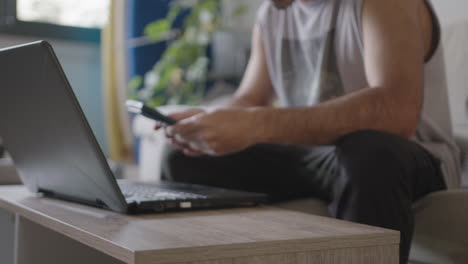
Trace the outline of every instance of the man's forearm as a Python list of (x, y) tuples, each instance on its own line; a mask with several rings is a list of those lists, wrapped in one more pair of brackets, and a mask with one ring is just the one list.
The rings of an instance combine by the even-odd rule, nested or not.
[(314, 145), (333, 144), (336, 140), (345, 135), (356, 131), (369, 129), (382, 131), (399, 135), (408, 138), (414, 133), (419, 117), (420, 106), (418, 102), (411, 102), (411, 98), (398, 98), (388, 90), (380, 88), (376, 89), (365, 89), (330, 101), (313, 107), (297, 108), (254, 108), (250, 110), (254, 116), (256, 126), (254, 135), (256, 142), (262, 143), (297, 144)]

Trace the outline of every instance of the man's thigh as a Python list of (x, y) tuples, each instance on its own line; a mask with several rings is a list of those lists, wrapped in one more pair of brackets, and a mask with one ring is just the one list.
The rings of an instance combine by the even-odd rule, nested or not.
[(408, 191), (414, 200), (432, 191), (443, 189), (444, 185), (438, 161), (430, 154), (414, 142), (386, 133), (374, 131), (360, 131), (342, 137), (335, 145), (327, 146), (308, 147), (285, 145), (260, 144), (239, 153), (221, 157), (189, 157), (171, 147), (166, 147), (163, 157), (163, 177), (167, 180), (249, 191), (267, 193), (276, 201), (311, 197), (318, 198), (331, 203), (336, 197), (341, 195), (342, 188), (346, 182), (371, 188), (377, 187), (376, 182), (381, 183), (395, 179), (401, 179), (400, 186)]
[(369, 130), (351, 133), (338, 140), (336, 146), (336, 163), (340, 165), (337, 171), (333, 188), (334, 196), (340, 195), (341, 191), (337, 191), (347, 183), (350, 186), (354, 186), (363, 192), (384, 194), (385, 191), (395, 193), (399, 191), (407, 197), (410, 203), (431, 192), (446, 189), (440, 165), (440, 161), (416, 142), (383, 132)]
[(205, 185), (233, 189), (265, 193), (269, 194), (273, 201), (287, 200), (309, 196), (314, 196), (314, 192), (310, 187), (310, 175), (304, 175), (304, 169), (306, 166), (304, 159), (309, 150), (307, 148), (291, 146), (260, 144), (247, 149), (239, 153), (220, 157), (189, 157), (180, 152), (168, 146), (165, 150), (162, 163), (162, 171), (163, 179), (173, 181)]

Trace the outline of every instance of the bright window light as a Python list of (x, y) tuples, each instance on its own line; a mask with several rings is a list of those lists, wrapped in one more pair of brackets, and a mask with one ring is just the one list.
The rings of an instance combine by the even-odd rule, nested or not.
[(67, 26), (90, 28), (100, 28), (104, 27), (108, 19), (110, 0), (17, 0), (17, 14), (18, 20), (30, 22), (37, 22), (48, 23)]

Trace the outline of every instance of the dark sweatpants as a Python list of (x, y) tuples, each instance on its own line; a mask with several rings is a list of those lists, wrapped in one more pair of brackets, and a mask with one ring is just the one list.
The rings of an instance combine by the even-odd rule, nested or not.
[(163, 158), (163, 177), (168, 180), (265, 193), (269, 194), (274, 202), (300, 198), (312, 197), (321, 199), (329, 203), (329, 211), (332, 216), (341, 219), (401, 231), (400, 262), (407, 263), (414, 224), (412, 203), (431, 192), (446, 189), (440, 167), (440, 162), (424, 149), (414, 142), (386, 133), (374, 131), (360, 131), (345, 136), (332, 146), (309, 147), (278, 145), (257, 145), (239, 153), (222, 157), (208, 157), (190, 158), (168, 147)]

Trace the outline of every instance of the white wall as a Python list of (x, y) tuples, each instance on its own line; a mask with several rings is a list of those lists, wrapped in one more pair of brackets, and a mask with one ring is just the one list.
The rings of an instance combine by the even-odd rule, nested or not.
[(466, 47), (468, 47), (468, 0), (432, 0), (435, 9), (438, 14), (443, 27), (445, 55), (447, 64), (446, 68), (449, 79), (448, 82), (450, 88), (449, 92), (451, 107), (452, 117), (454, 125), (463, 127), (468, 125), (468, 110), (466, 105), (468, 94), (468, 85), (464, 79), (466, 78), (464, 73), (468, 72), (468, 56)]
[(438, 14), (443, 25), (448, 25), (464, 21), (468, 21), (468, 0), (431, 0)]
[[(57, 55), (78, 99), (95, 134), (104, 151), (107, 152), (107, 146), (103, 110), (104, 109), (102, 97), (101, 74), (101, 58), (100, 45), (95, 43), (47, 39), (51, 42)], [(35, 41), (37, 38), (19, 36), (5, 35), (0, 35), (0, 48)]]

